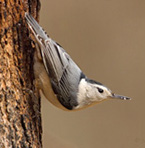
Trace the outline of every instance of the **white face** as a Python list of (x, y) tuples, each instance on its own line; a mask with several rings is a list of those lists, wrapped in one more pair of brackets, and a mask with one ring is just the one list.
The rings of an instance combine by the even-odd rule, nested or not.
[(111, 90), (110, 90), (106, 87), (102, 85), (94, 84), (90, 84), (91, 88), (88, 94), (91, 101), (101, 101), (105, 99), (107, 99), (111, 97), (112, 97), (112, 94)]
[(111, 90), (106, 87), (102, 85), (100, 85), (96, 83), (90, 83), (88, 82), (84, 79), (82, 79), (80, 83), (79, 88), (77, 100), (79, 105), (74, 109), (78, 109), (86, 107), (94, 104), (99, 103), (104, 100), (111, 99), (111, 98), (124, 100), (130, 100), (130, 98), (128, 97), (123, 96), (114, 94)]
[(107, 88), (105, 86), (93, 83), (88, 83), (86, 80), (82, 79), (79, 86), (78, 98), (77, 99), (79, 106), (78, 104), (77, 108), (82, 108), (82, 107), (96, 103), (98, 103), (102, 101), (107, 99), (112, 96), (112, 92)]

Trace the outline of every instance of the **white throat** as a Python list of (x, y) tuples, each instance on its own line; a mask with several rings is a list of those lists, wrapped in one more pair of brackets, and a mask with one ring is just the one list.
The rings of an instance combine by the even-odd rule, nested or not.
[(77, 100), (79, 105), (74, 109), (78, 109), (86, 107), (89, 105), (93, 105), (95, 102), (95, 104), (100, 102), (103, 100), (99, 98), (97, 98), (96, 93), (96, 89), (94, 89), (92, 85), (88, 83), (85, 79), (82, 79), (80, 82), (79, 87)]

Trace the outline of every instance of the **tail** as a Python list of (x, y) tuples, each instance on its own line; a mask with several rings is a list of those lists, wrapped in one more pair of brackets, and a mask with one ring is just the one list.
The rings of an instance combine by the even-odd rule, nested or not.
[(42, 28), (32, 16), (26, 12), (25, 15), (26, 20), (30, 28), (38, 42), (42, 41), (40, 40), (45, 40), (49, 38), (48, 36)]

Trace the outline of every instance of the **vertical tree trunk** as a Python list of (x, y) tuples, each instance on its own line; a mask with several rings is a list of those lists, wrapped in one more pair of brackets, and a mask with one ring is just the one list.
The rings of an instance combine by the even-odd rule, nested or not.
[(40, 6), (39, 0), (0, 0), (0, 148), (38, 148), (42, 147), (41, 137), (42, 131), (41, 125), (40, 106), (40, 100), (36, 89), (33, 83), (34, 78), (33, 69), (33, 54), (35, 49), (32, 46), (30, 41), (28, 28), (25, 20), (24, 15), (25, 11), (31, 13), (35, 18), (38, 17), (38, 13)]

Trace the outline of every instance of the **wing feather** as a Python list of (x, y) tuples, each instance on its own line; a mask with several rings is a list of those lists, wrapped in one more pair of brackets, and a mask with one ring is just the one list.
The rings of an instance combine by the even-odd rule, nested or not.
[(33, 33), (40, 47), (40, 50), (41, 52), (44, 65), (49, 76), (52, 84), (52, 87), (54, 91), (58, 96), (59, 101), (66, 107), (70, 109), (72, 109), (72, 106), (76, 106), (77, 104), (77, 100), (76, 102), (74, 98), (77, 98), (78, 86), (80, 79), (81, 70), (80, 69), (65, 51), (62, 47), (48, 36), (39, 25), (32, 16), (26, 13), (25, 16), (29, 26)]

